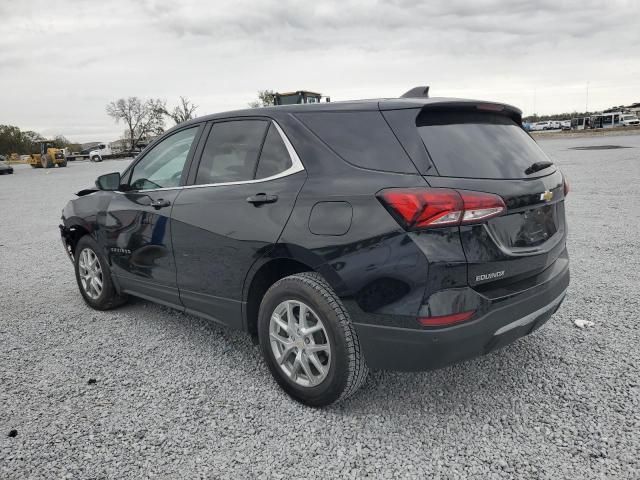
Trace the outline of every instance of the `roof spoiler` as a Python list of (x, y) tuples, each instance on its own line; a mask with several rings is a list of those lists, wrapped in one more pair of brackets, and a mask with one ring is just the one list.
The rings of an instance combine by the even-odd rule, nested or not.
[(403, 94), (400, 98), (429, 98), (429, 86), (419, 86), (411, 89)]

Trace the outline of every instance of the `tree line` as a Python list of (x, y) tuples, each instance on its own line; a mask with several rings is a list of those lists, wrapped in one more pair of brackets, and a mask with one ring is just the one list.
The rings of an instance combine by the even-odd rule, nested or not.
[(563, 113), (544, 115), (538, 115), (536, 114), (523, 117), (523, 122), (532, 123), (541, 121), (556, 120), (568, 120), (577, 117), (585, 117), (589, 116), (593, 114), (593, 112), (567, 112)]
[[(166, 100), (158, 98), (150, 98), (146, 99), (135, 96), (110, 101), (106, 106), (106, 113), (118, 123), (123, 123), (125, 127), (123, 137), (129, 149), (137, 149), (138, 145), (164, 132), (166, 126), (165, 122), (167, 117), (177, 125), (194, 118), (197, 107), (191, 100), (184, 96), (180, 96), (177, 105), (168, 109)], [(21, 131), (18, 126), (0, 125), (0, 154), (18, 153), (22, 154), (39, 153), (39, 142), (46, 140), (52, 140), (55, 147), (60, 148), (68, 148), (73, 152), (81, 150), (81, 145), (71, 142), (62, 135), (58, 135), (53, 139), (46, 139), (38, 133), (33, 131)], [(271, 90), (259, 90), (255, 101), (248, 103), (251, 108), (274, 105), (275, 92)]]
[[(7, 156), (12, 153), (24, 154), (39, 153), (40, 151), (39, 143), (45, 139), (40, 133), (28, 130), (22, 132), (19, 127), (8, 125), (0, 125), (0, 154)], [(52, 140), (55, 147), (62, 148), (68, 148), (72, 150), (79, 148), (79, 145), (71, 142), (62, 135), (58, 135), (54, 138), (45, 140)]]
[(163, 133), (165, 128), (165, 117), (172, 119), (176, 125), (185, 122), (194, 118), (197, 107), (188, 98), (181, 96), (178, 104), (171, 110), (167, 109), (166, 101), (158, 98), (143, 99), (136, 96), (121, 98), (106, 105), (106, 113), (118, 123), (122, 122), (125, 126), (124, 138), (129, 149), (136, 149), (140, 143)]
[[(166, 101), (158, 98), (151, 98), (145, 99), (135, 96), (123, 98), (110, 102), (106, 107), (106, 113), (118, 123), (122, 122), (125, 127), (124, 138), (129, 148), (136, 149), (140, 143), (163, 133), (165, 128), (165, 117), (172, 119), (176, 125), (194, 119), (197, 106), (186, 97), (181, 96), (177, 105), (171, 110), (167, 109)], [(248, 103), (251, 108), (274, 105), (275, 93), (271, 90), (259, 90), (255, 101)]]

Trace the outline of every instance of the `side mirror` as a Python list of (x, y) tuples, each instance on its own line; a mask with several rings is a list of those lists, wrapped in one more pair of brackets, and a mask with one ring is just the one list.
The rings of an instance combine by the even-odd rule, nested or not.
[(109, 191), (115, 191), (119, 189), (120, 185), (121, 177), (119, 172), (115, 172), (102, 175), (97, 178), (95, 182), (96, 187), (100, 190)]

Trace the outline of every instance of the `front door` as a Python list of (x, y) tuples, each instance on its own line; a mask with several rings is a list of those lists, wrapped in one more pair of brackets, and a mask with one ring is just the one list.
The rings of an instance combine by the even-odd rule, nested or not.
[(186, 309), (233, 327), (240, 328), (243, 283), (252, 264), (276, 243), (292, 210), (297, 195), (307, 177), (295, 152), (278, 126), (271, 121), (246, 119), (214, 123), (207, 138), (195, 176), (194, 185), (187, 186), (176, 200), (172, 213), (172, 232), (178, 284), (182, 301)]
[(179, 194), (187, 162), (193, 150), (199, 127), (192, 127), (177, 132), (164, 139), (144, 155), (125, 175), (122, 191), (115, 192), (101, 224), (101, 235), (112, 265), (112, 271), (124, 291), (174, 306), (180, 305), (176, 282), (176, 269), (172, 251), (171, 230), (171, 210)]

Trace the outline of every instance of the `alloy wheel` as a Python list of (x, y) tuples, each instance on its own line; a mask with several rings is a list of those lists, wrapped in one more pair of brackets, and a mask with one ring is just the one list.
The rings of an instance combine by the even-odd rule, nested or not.
[(87, 296), (94, 300), (101, 296), (103, 289), (103, 274), (99, 259), (94, 251), (89, 248), (86, 248), (81, 251), (79, 259), (79, 274), (82, 286), (83, 289)]
[(297, 300), (285, 300), (276, 307), (270, 318), (269, 331), (271, 349), (277, 363), (286, 376), (298, 385), (305, 387), (312, 387), (320, 384), (327, 376), (331, 362), (331, 347), (326, 329), (320, 317), (306, 304)]

